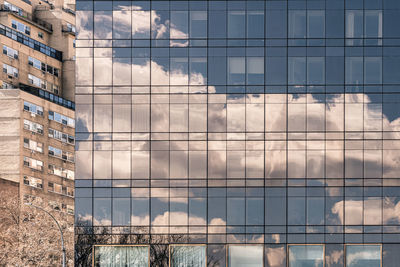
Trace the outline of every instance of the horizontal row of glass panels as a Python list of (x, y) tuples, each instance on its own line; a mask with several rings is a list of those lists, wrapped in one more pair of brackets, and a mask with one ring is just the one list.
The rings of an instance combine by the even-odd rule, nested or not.
[[(156, 255), (150, 255), (150, 250), (149, 246), (117, 246), (94, 246), (94, 259), (93, 266), (98, 267), (124, 266), (129, 267), (145, 267), (150, 266), (150, 258)], [(206, 267), (208, 262), (206, 249), (206, 245), (169, 245), (169, 267)], [(288, 267), (323, 267), (325, 250), (324, 245), (319, 244), (313, 245), (288, 245)], [(229, 267), (260, 267), (264, 266), (264, 249), (262, 245), (229, 245), (227, 251), (227, 261)], [(346, 258), (345, 262), (347, 267), (381, 267), (381, 245), (346, 245), (345, 254)], [(276, 258), (280, 255), (272, 255)], [(282, 259), (285, 256), (281, 255)]]

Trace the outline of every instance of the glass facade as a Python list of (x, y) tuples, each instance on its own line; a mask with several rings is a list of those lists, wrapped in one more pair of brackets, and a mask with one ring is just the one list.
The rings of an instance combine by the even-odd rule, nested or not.
[[(398, 265), (400, 245), (400, 30), (400, 0), (309, 0), (193, 1), (76, 1), (76, 149), (75, 200), (76, 266), (92, 266), (97, 246), (144, 245), (150, 250), (149, 266), (237, 266), (294, 267), (303, 266), (340, 267), (390, 267)], [(109, 266), (98, 261), (96, 266)]]

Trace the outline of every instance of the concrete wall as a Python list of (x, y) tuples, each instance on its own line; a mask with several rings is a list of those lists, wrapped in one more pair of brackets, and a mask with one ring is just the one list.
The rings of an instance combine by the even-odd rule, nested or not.
[(21, 112), (20, 108), (21, 104), (20, 95), (20, 90), (0, 90), (0, 115), (1, 113), (0, 122), (0, 177), (6, 180), (13, 181), (18, 183), (20, 180), (20, 136), (21, 126), (20, 122)]

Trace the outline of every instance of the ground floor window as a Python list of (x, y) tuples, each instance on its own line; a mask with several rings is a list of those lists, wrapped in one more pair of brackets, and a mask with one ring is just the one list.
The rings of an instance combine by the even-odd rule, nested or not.
[(170, 245), (170, 267), (206, 267), (206, 245)]
[(346, 267), (381, 267), (381, 245), (346, 245)]
[(94, 266), (97, 267), (149, 267), (149, 246), (94, 246)]
[(289, 255), (289, 267), (324, 267), (324, 249), (323, 245), (288, 245)]
[[(207, 260), (211, 263), (216, 260), (226, 267), (280, 267), (284, 266), (291, 267), (327, 267), (324, 263), (325, 260), (327, 263), (332, 256), (332, 244), (291, 244), (278, 246), (274, 248), (269, 245), (265, 245), (246, 244), (219, 245), (222, 249), (216, 258), (214, 252), (210, 248), (215, 247), (215, 245), (208, 247), (204, 244), (186, 244), (178, 245), (176, 244), (172, 245), (160, 245), (165, 249), (162, 255), (164, 264), (169, 261), (169, 267), (207, 267)], [(117, 245), (113, 246), (101, 245), (95, 245), (93, 253), (94, 267), (148, 267), (155, 264), (150, 256), (150, 245)], [(345, 245), (334, 246), (337, 258), (337, 262), (338, 266), (353, 267), (382, 267), (382, 245), (378, 244), (343, 244)], [(385, 259), (387, 263), (395, 261), (388, 256)], [(212, 253), (207, 256), (207, 251)], [(264, 259), (266, 263), (264, 266)]]
[(257, 245), (229, 245), (228, 257), (229, 267), (263, 267), (263, 246)]

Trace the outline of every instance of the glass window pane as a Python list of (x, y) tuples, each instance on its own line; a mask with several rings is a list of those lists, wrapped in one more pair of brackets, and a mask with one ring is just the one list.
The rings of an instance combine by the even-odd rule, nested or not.
[(323, 245), (289, 245), (288, 250), (289, 248), (289, 267), (323, 267), (324, 251)]
[(382, 15), (382, 11), (380, 10), (367, 10), (365, 11), (364, 20), (364, 37), (369, 38), (382, 38), (382, 26), (383, 22)]
[(363, 11), (361, 10), (347, 10), (346, 13), (346, 37), (349, 38), (362, 38), (363, 36)]
[(208, 224), (211, 225), (226, 225), (226, 198), (220, 198), (217, 197), (213, 198), (209, 198), (208, 201)]
[(114, 58), (113, 61), (113, 85), (131, 85), (131, 72), (132, 74), (131, 67), (131, 59), (129, 58)]
[(191, 11), (190, 14), (190, 38), (206, 38), (207, 36), (207, 12), (205, 11)]
[(286, 38), (287, 32), (287, 13), (286, 9), (276, 10), (271, 9), (267, 8), (266, 11), (266, 32), (267, 38)]
[(204, 225), (206, 224), (207, 212), (207, 202), (205, 198), (189, 198), (189, 224), (192, 225)]
[(325, 212), (324, 207), (324, 198), (322, 197), (308, 197), (307, 200), (307, 224), (310, 225), (320, 225), (324, 224), (324, 216)]
[(229, 11), (228, 16), (228, 38), (245, 38), (245, 23), (246, 25), (245, 11)]
[(136, 11), (132, 11), (132, 38), (135, 39), (150, 38), (150, 11), (139, 11), (134, 10)]
[(209, 38), (226, 38), (226, 31), (227, 26), (226, 23), (227, 19), (226, 18), (226, 12), (222, 11), (210, 11), (209, 14), (209, 25), (208, 29), (209, 33)]
[(381, 267), (381, 245), (346, 245), (346, 267)]
[[(134, 226), (148, 226), (149, 224), (149, 198), (132, 198), (132, 200), (131, 207), (132, 205), (131, 214), (131, 225)], [(138, 191), (140, 190), (135, 190)]]
[(93, 225), (98, 226), (110, 226), (111, 224), (111, 198), (94, 198), (94, 202), (93, 209), (94, 210), (93, 214), (94, 218), (93, 219)]
[(96, 267), (112, 267), (116, 266), (135, 267), (149, 267), (149, 248), (146, 246), (95, 246), (94, 265)]
[(190, 74), (189, 77), (190, 82), (189, 80), (190, 85), (203, 85), (207, 84), (207, 59), (202, 57), (198, 58), (191, 57), (190, 59), (189, 66), (189, 70)]
[(361, 57), (346, 57), (346, 67), (345, 65), (346, 73), (346, 84), (358, 85), (363, 83), (363, 58)]
[(364, 60), (364, 82), (367, 84), (381, 84), (382, 82), (382, 58), (378, 57), (365, 57)]
[(228, 266), (231, 267), (262, 267), (263, 265), (263, 246), (250, 246), (252, 245), (246, 246), (239, 246), (231, 245), (230, 247), (229, 245), (228, 258)]
[(306, 221), (306, 207), (305, 198), (303, 197), (289, 197), (288, 200), (288, 224), (293, 225), (304, 225)]
[(93, 11), (77, 11), (76, 14), (76, 34), (77, 38), (82, 39), (86, 39), (93, 38)]
[(307, 84), (312, 85), (317, 85), (324, 84), (325, 82), (325, 58), (323, 57), (308, 57), (307, 60)]
[(264, 82), (264, 58), (262, 57), (247, 57), (247, 84), (252, 85), (262, 85)]
[(228, 84), (233, 85), (240, 85), (245, 84), (245, 58), (243, 57), (229, 57), (228, 60)]
[(130, 199), (128, 198), (113, 198), (113, 215), (112, 219), (113, 223), (113, 226), (129, 226), (130, 224)]
[(171, 17), (170, 34), (170, 38), (173, 39), (187, 39), (188, 37), (188, 12), (186, 11), (171, 11)]
[[(169, 225), (174, 226), (184, 225), (188, 225), (188, 199), (186, 198), (170, 198), (169, 203), (169, 210), (170, 208), (169, 217)], [(172, 197), (172, 192), (171, 195)]]
[[(133, 58), (132, 61), (132, 85), (149, 85), (150, 83), (150, 68), (151, 62), (149, 58)], [(155, 63), (154, 63), (154, 64), (158, 65)]]
[(289, 57), (288, 60), (288, 84), (298, 85), (305, 84), (306, 82), (306, 58), (304, 57)]
[(132, 27), (131, 24), (131, 12), (126, 10), (122, 11), (113, 11), (113, 38), (118, 39), (124, 39), (130, 36)]
[(152, 18), (151, 29), (152, 33), (151, 35), (153, 39), (167, 39), (170, 35), (169, 31), (170, 27), (169, 16), (170, 11), (150, 11), (154, 13), (151, 14)]
[(113, 164), (112, 172), (113, 170), (113, 178), (116, 179), (128, 179), (130, 178), (131, 170), (131, 157), (130, 159), (131, 152), (129, 151), (113, 151), (112, 166)]
[(171, 70), (170, 77), (170, 84), (173, 85), (187, 85), (188, 83), (188, 59), (186, 58), (181, 57), (179, 58), (170, 58), (170, 72)]
[(94, 39), (112, 39), (112, 11), (97, 11), (95, 12), (94, 13)]
[(308, 35), (307, 33), (308, 38), (324, 38), (325, 36), (325, 11), (321, 10), (308, 10), (307, 15)]
[(154, 225), (158, 225), (163, 226), (168, 225), (169, 219), (169, 199), (167, 198), (151, 198), (151, 224)]
[(93, 178), (98, 179), (111, 179), (111, 151), (94, 151), (93, 162), (94, 167)]
[(248, 11), (247, 14), (247, 37), (250, 38), (264, 38), (264, 11)]
[(196, 267), (206, 267), (206, 246), (201, 245), (197, 246), (170, 246), (170, 257), (171, 267), (181, 267), (185, 266)]
[(245, 199), (243, 198), (228, 198), (227, 201), (227, 224), (230, 225), (245, 225)]
[(107, 85), (111, 85), (112, 83), (112, 59), (110, 58), (94, 58), (94, 85), (104, 86)]
[(268, 225), (282, 225), (286, 224), (286, 197), (266, 197), (265, 200), (265, 224)]
[(285, 57), (267, 57), (266, 60), (266, 67), (265, 80), (266, 84), (273, 85), (277, 85), (286, 84), (287, 68), (287, 58)]
[(289, 10), (289, 38), (306, 38), (306, 11), (304, 10)]
[(264, 223), (264, 207), (263, 203), (264, 199), (262, 198), (247, 198), (246, 201), (246, 224), (249, 225), (263, 225)]

